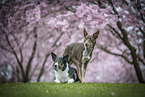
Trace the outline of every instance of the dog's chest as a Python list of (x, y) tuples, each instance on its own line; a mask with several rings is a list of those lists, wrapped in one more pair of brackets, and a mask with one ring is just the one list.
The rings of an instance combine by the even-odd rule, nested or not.
[(87, 62), (91, 59), (91, 55), (85, 50), (84, 49), (82, 59), (82, 63), (86, 63)]
[(56, 79), (57, 79), (61, 82), (67, 82), (69, 79), (69, 73), (68, 72), (69, 68), (67, 68), (63, 71), (59, 70), (55, 71), (55, 75)]

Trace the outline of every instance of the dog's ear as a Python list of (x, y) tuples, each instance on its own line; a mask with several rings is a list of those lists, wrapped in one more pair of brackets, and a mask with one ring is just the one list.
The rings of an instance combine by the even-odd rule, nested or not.
[(69, 55), (67, 55), (63, 57), (63, 60), (67, 62), (68, 60)]
[(88, 34), (85, 29), (84, 27), (84, 36), (85, 38)]
[(52, 52), (51, 51), (51, 55), (54, 62), (55, 60), (57, 56), (57, 55)]
[(95, 32), (93, 35), (94, 39), (97, 39), (99, 35), (99, 31)]

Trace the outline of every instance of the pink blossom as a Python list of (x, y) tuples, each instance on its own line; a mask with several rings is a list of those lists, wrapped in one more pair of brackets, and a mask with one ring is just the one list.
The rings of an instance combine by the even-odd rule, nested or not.
[(83, 8), (78, 8), (76, 14), (79, 18), (80, 16), (80, 18), (84, 16), (85, 12)]
[(34, 6), (36, 4), (31, 3), (26, 5), (25, 5), (19, 9), (24, 9), (28, 7)]
[(114, 5), (117, 7), (123, 4), (119, 2), (115, 2)]
[(92, 5), (91, 8), (92, 9), (97, 11), (99, 8), (97, 5)]
[[(49, 4), (43, 3), (49, 1), (45, 0), (41, 1), (40, 5), (36, 5), (35, 0), (27, 0), (24, 2), (22, 2), (17, 5), (12, 5), (17, 7), (7, 12), (5, 24), (9, 23), (8, 24), (6, 29), (1, 22), (0, 27), (5, 31), (9, 38), (12, 46), (16, 52), (17, 55), (20, 60), (21, 58), (19, 50), (19, 47), (22, 47), (23, 54), (24, 58), (22, 63), (25, 69), (26, 69), (27, 64), (30, 57), (33, 49), (33, 45), (36, 38), (34, 37), (34, 27), (37, 27), (37, 31), (35, 33), (37, 33), (37, 49), (32, 63), (32, 67), (30, 73), (31, 73), (36, 66), (36, 64), (40, 64), (39, 65), (34, 75), (31, 80), (35, 82), (39, 73), (45, 58), (46, 54), (52, 51), (56, 52), (60, 56), (62, 55), (66, 46), (71, 43), (78, 42), (84, 42), (83, 29), (86, 28), (87, 32), (92, 35), (96, 31), (100, 30), (100, 33), (93, 51), (92, 58), (88, 65), (86, 73), (86, 81), (89, 82), (111, 82), (109, 83), (116, 82), (120, 83), (125, 82), (137, 82), (135, 71), (133, 66), (128, 63), (122, 58), (111, 55), (106, 53), (99, 49), (99, 47), (104, 46), (109, 50), (115, 53), (124, 54), (128, 59), (132, 61), (130, 55), (128, 56), (130, 52), (126, 46), (116, 37), (110, 33), (110, 30), (107, 24), (111, 25), (119, 34), (121, 33), (116, 23), (118, 20), (118, 16), (114, 14), (111, 7), (106, 0), (99, 0), (108, 8), (101, 8), (96, 4), (89, 3), (84, 0), (81, 2), (77, 0), (75, 2), (71, 1), (61, 0), (64, 5), (60, 6), (61, 5), (57, 3)], [(144, 24), (140, 18), (140, 14), (133, 13), (129, 6), (123, 4), (119, 5), (121, 1), (119, 2), (113, 2), (113, 4), (116, 3), (116, 5), (122, 8), (122, 12), (118, 12), (120, 17), (123, 28), (127, 31), (128, 37), (129, 42), (136, 48), (140, 55), (143, 48), (140, 45), (143, 40), (141, 35), (135, 35), (139, 29), (135, 31), (135, 28), (140, 28), (144, 29)], [(7, 62), (12, 63), (15, 69), (18, 65), (18, 64), (13, 54), (4, 50), (0, 47), (0, 64)], [(49, 56), (45, 65), (42, 81), (51, 82), (53, 81), (53, 72), (51, 56)], [(6, 41), (4, 33), (0, 37), (0, 45), (11, 51), (11, 49)], [(77, 11), (73, 12), (65, 10), (65, 7), (72, 8), (71, 6), (76, 6), (72, 9)], [(130, 25), (133, 29), (126, 30)], [(13, 37), (12, 32), (16, 36), (17, 40)], [(57, 40), (56, 46), (52, 47)], [(41, 17), (43, 13), (47, 16)], [(16, 45), (18, 41), (20, 46)], [(139, 13), (143, 13), (142, 9)], [(124, 12), (128, 10), (128, 14)], [(0, 14), (1, 18), (4, 16)], [(36, 22), (37, 21), (40, 23), (36, 24)], [(62, 34), (62, 37), (58, 36)], [(142, 69), (142, 70), (144, 74), (144, 69)], [(121, 18), (124, 16), (126, 18)]]
[(43, 10), (41, 11), (45, 14), (48, 14), (48, 10)]
[(45, 3), (43, 1), (40, 5), (45, 8), (46, 7), (47, 7), (49, 6)]
[(145, 10), (141, 9), (139, 12), (144, 15), (145, 15)]

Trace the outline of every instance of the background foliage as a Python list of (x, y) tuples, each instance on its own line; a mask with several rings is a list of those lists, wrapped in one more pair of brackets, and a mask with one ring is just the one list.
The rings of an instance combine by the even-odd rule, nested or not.
[(97, 43), (93, 52), (93, 56), (91, 60), (88, 65), (86, 77), (86, 82), (98, 82), (137, 83), (137, 82), (144, 83), (145, 77), (145, 19), (144, 21), (145, 13), (145, 0), (79, 0), (16, 0), (1, 0), (0, 3), (0, 69), (0, 76), (1, 82), (35, 82), (39, 81), (52, 82), (53, 78), (52, 60), (50, 54), (52, 51), (56, 53), (60, 56), (62, 56), (64, 50), (67, 45), (74, 42), (83, 42), (83, 30), (85, 27), (89, 34), (92, 34), (98, 30), (100, 30), (100, 35), (98, 39), (97, 38)]

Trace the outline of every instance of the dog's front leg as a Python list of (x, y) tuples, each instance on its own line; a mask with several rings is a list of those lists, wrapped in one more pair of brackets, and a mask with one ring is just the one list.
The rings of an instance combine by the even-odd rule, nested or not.
[(74, 81), (74, 79), (70, 79), (69, 78), (68, 83), (73, 83)]
[(80, 81), (83, 83), (82, 78), (82, 66), (79, 62), (75, 64), (75, 65), (77, 69), (77, 73)]
[(57, 79), (55, 79), (54, 81), (55, 83), (59, 83), (61, 82)]
[(77, 69), (77, 73), (80, 81), (83, 82), (82, 79), (82, 65), (79, 61), (74, 58), (72, 58), (71, 61), (73, 62)]
[(87, 62), (83, 64), (83, 68), (82, 77), (83, 84), (85, 81), (85, 75), (88, 62)]
[(76, 68), (77, 66), (77, 73), (79, 78), (82, 83), (83, 83), (82, 78), (82, 66), (77, 65)]

